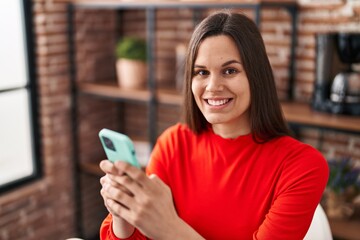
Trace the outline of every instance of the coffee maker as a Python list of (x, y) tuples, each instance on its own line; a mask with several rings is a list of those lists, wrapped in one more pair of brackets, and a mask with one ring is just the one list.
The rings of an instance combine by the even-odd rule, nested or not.
[(312, 105), (313, 109), (320, 111), (328, 112), (337, 114), (360, 115), (360, 71), (356, 69), (353, 69), (353, 65), (360, 63), (360, 33), (328, 33), (324, 34), (316, 34), (316, 75)]

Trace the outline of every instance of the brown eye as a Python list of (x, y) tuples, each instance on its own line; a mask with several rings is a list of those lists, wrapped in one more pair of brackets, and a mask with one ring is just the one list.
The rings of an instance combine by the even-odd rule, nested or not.
[(193, 74), (194, 76), (198, 75), (202, 76), (209, 75), (209, 72), (205, 70), (198, 70), (193, 72), (195, 73)]
[(229, 75), (239, 72), (235, 69), (233, 68), (229, 68), (225, 70), (224, 73), (224, 74)]

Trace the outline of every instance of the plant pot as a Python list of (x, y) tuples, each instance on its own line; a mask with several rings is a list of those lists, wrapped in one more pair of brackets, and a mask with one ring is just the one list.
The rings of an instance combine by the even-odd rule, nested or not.
[(116, 67), (118, 83), (121, 88), (128, 89), (143, 89), (146, 87), (147, 71), (147, 66), (145, 62), (136, 60), (120, 59), (118, 59), (116, 63)]

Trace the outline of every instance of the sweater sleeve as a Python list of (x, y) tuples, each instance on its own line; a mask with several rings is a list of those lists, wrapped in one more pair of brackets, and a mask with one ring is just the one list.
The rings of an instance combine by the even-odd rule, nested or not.
[(319, 152), (311, 148), (302, 149), (302, 153), (293, 155), (290, 160), (285, 163), (282, 170), (283, 174), (277, 183), (278, 186), (275, 199), (269, 211), (260, 227), (253, 235), (253, 239), (303, 239), (309, 227), (316, 208), (319, 203), (327, 182), (329, 173), (328, 166), (326, 161)]
[(103, 240), (144, 240), (149, 239), (142, 235), (136, 228), (133, 234), (129, 237), (125, 239), (121, 239), (116, 237), (112, 229), (112, 216), (113, 215), (109, 214), (108, 215), (104, 220), (101, 225), (100, 230), (100, 239)]

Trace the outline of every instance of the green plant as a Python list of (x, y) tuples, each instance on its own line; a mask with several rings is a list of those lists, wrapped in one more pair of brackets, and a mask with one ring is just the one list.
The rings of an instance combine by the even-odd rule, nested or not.
[(355, 166), (355, 163), (349, 158), (344, 158), (339, 160), (333, 159), (328, 161), (329, 166), (330, 174), (327, 186), (331, 189), (338, 194), (342, 194), (343, 193), (351, 188), (353, 191), (358, 192), (360, 191), (360, 168)]
[(116, 49), (116, 56), (118, 59), (121, 58), (136, 60), (146, 61), (147, 57), (146, 47), (146, 43), (144, 40), (134, 37), (124, 37), (117, 42)]

